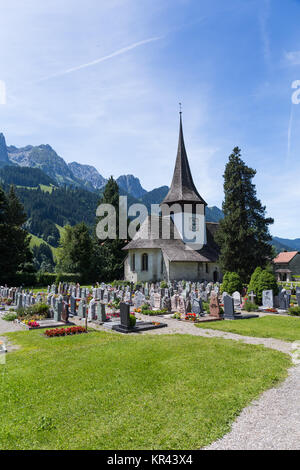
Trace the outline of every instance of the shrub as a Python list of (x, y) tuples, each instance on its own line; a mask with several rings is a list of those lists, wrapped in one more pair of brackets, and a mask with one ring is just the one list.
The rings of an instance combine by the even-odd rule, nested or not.
[(298, 306), (294, 307), (289, 308), (288, 313), (289, 315), (296, 316), (300, 316), (300, 307)]
[(265, 290), (273, 290), (273, 294), (276, 295), (278, 294), (278, 287), (276, 279), (274, 274), (266, 270), (262, 270), (261, 268), (256, 268), (252, 276), (249, 285), (248, 292), (254, 291), (256, 295), (256, 300), (258, 305), (261, 305), (262, 301), (262, 292)]
[(160, 286), (162, 288), (167, 288), (168, 286), (167, 282), (165, 281), (161, 281)]
[(232, 272), (226, 272), (224, 275), (222, 284), (221, 289), (221, 293), (226, 292), (230, 295), (231, 295), (236, 291), (241, 292), (242, 290), (242, 282), (240, 277), (238, 273)]
[(136, 319), (135, 315), (131, 314), (130, 315), (130, 327), (131, 327), (133, 328), (136, 324)]
[(149, 307), (149, 305), (147, 304), (143, 304), (141, 307), (141, 312), (144, 313), (146, 311), (150, 310)]
[(244, 305), (244, 310), (248, 312), (256, 311), (257, 309), (257, 305), (248, 300), (247, 300)]
[(15, 321), (13, 320), (17, 319), (17, 314), (12, 312), (8, 313), (7, 313), (1, 317), (3, 318), (1, 319), (8, 321)]
[(164, 314), (168, 311), (166, 309), (160, 310), (155, 310), (157, 311), (146, 309), (148, 310), (142, 310), (142, 314), (150, 316), (154, 316)]
[(262, 272), (263, 271), (261, 267), (257, 267), (253, 273), (251, 277), (250, 282), (248, 286), (248, 293), (251, 293), (252, 290), (256, 295), (258, 281), (259, 277)]
[(203, 307), (203, 311), (209, 313), (210, 311), (210, 304), (207, 302), (203, 302), (202, 305)]

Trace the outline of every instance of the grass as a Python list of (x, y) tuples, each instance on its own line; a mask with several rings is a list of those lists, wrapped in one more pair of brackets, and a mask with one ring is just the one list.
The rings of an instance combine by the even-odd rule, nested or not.
[(225, 321), (207, 324), (197, 324), (196, 326), (200, 328), (206, 328), (234, 333), (246, 336), (249, 336), (265, 338), (274, 338), (292, 342), (300, 339), (300, 318), (295, 318), (272, 315), (246, 320), (227, 320)]
[(30, 248), (32, 249), (35, 245), (39, 246), (43, 243), (44, 243), (49, 246), (52, 251), (54, 258), (56, 257), (57, 251), (59, 248), (54, 247), (50, 245), (44, 240), (43, 239), (36, 236), (30, 233), (31, 238), (30, 243)]
[(8, 333), (7, 337), (21, 346), (20, 350), (7, 354), (6, 365), (0, 366), (0, 449), (197, 449), (214, 441), (230, 430), (230, 425), (243, 408), (261, 393), (285, 378), (291, 362), (287, 355), (261, 346), (248, 345), (222, 339), (195, 337), (188, 335), (163, 335), (123, 336), (111, 333), (93, 331), (88, 334), (57, 338), (45, 338), (40, 331)]

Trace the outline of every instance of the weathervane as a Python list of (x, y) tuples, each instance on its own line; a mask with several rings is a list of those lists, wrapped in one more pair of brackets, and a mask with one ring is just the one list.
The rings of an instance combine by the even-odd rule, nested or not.
[(179, 102), (179, 106), (180, 112), (179, 112), (181, 116), (182, 112), (182, 104), (183, 103)]

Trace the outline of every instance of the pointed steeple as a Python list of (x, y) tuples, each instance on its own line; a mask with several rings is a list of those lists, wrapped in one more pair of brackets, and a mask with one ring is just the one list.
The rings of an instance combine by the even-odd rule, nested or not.
[(180, 108), (180, 124), (178, 148), (177, 155), (173, 177), (170, 189), (162, 204), (189, 203), (194, 203), (207, 205), (203, 198), (199, 194), (194, 184), (190, 169), (185, 146), (183, 133), (182, 120), (182, 112)]

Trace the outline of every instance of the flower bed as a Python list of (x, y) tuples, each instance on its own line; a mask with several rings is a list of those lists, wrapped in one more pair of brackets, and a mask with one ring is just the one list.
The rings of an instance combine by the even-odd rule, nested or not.
[(26, 323), (29, 328), (36, 328), (40, 327), (40, 324), (38, 322), (34, 321), (29, 321)]
[(87, 333), (87, 331), (84, 327), (80, 326), (73, 326), (75, 327), (63, 328), (55, 328), (48, 330), (46, 330), (44, 334), (49, 337), (56, 337), (72, 335), (84, 333)]
[(187, 321), (190, 321), (195, 322), (197, 319), (197, 317), (195, 313), (187, 313), (185, 317), (186, 322)]

